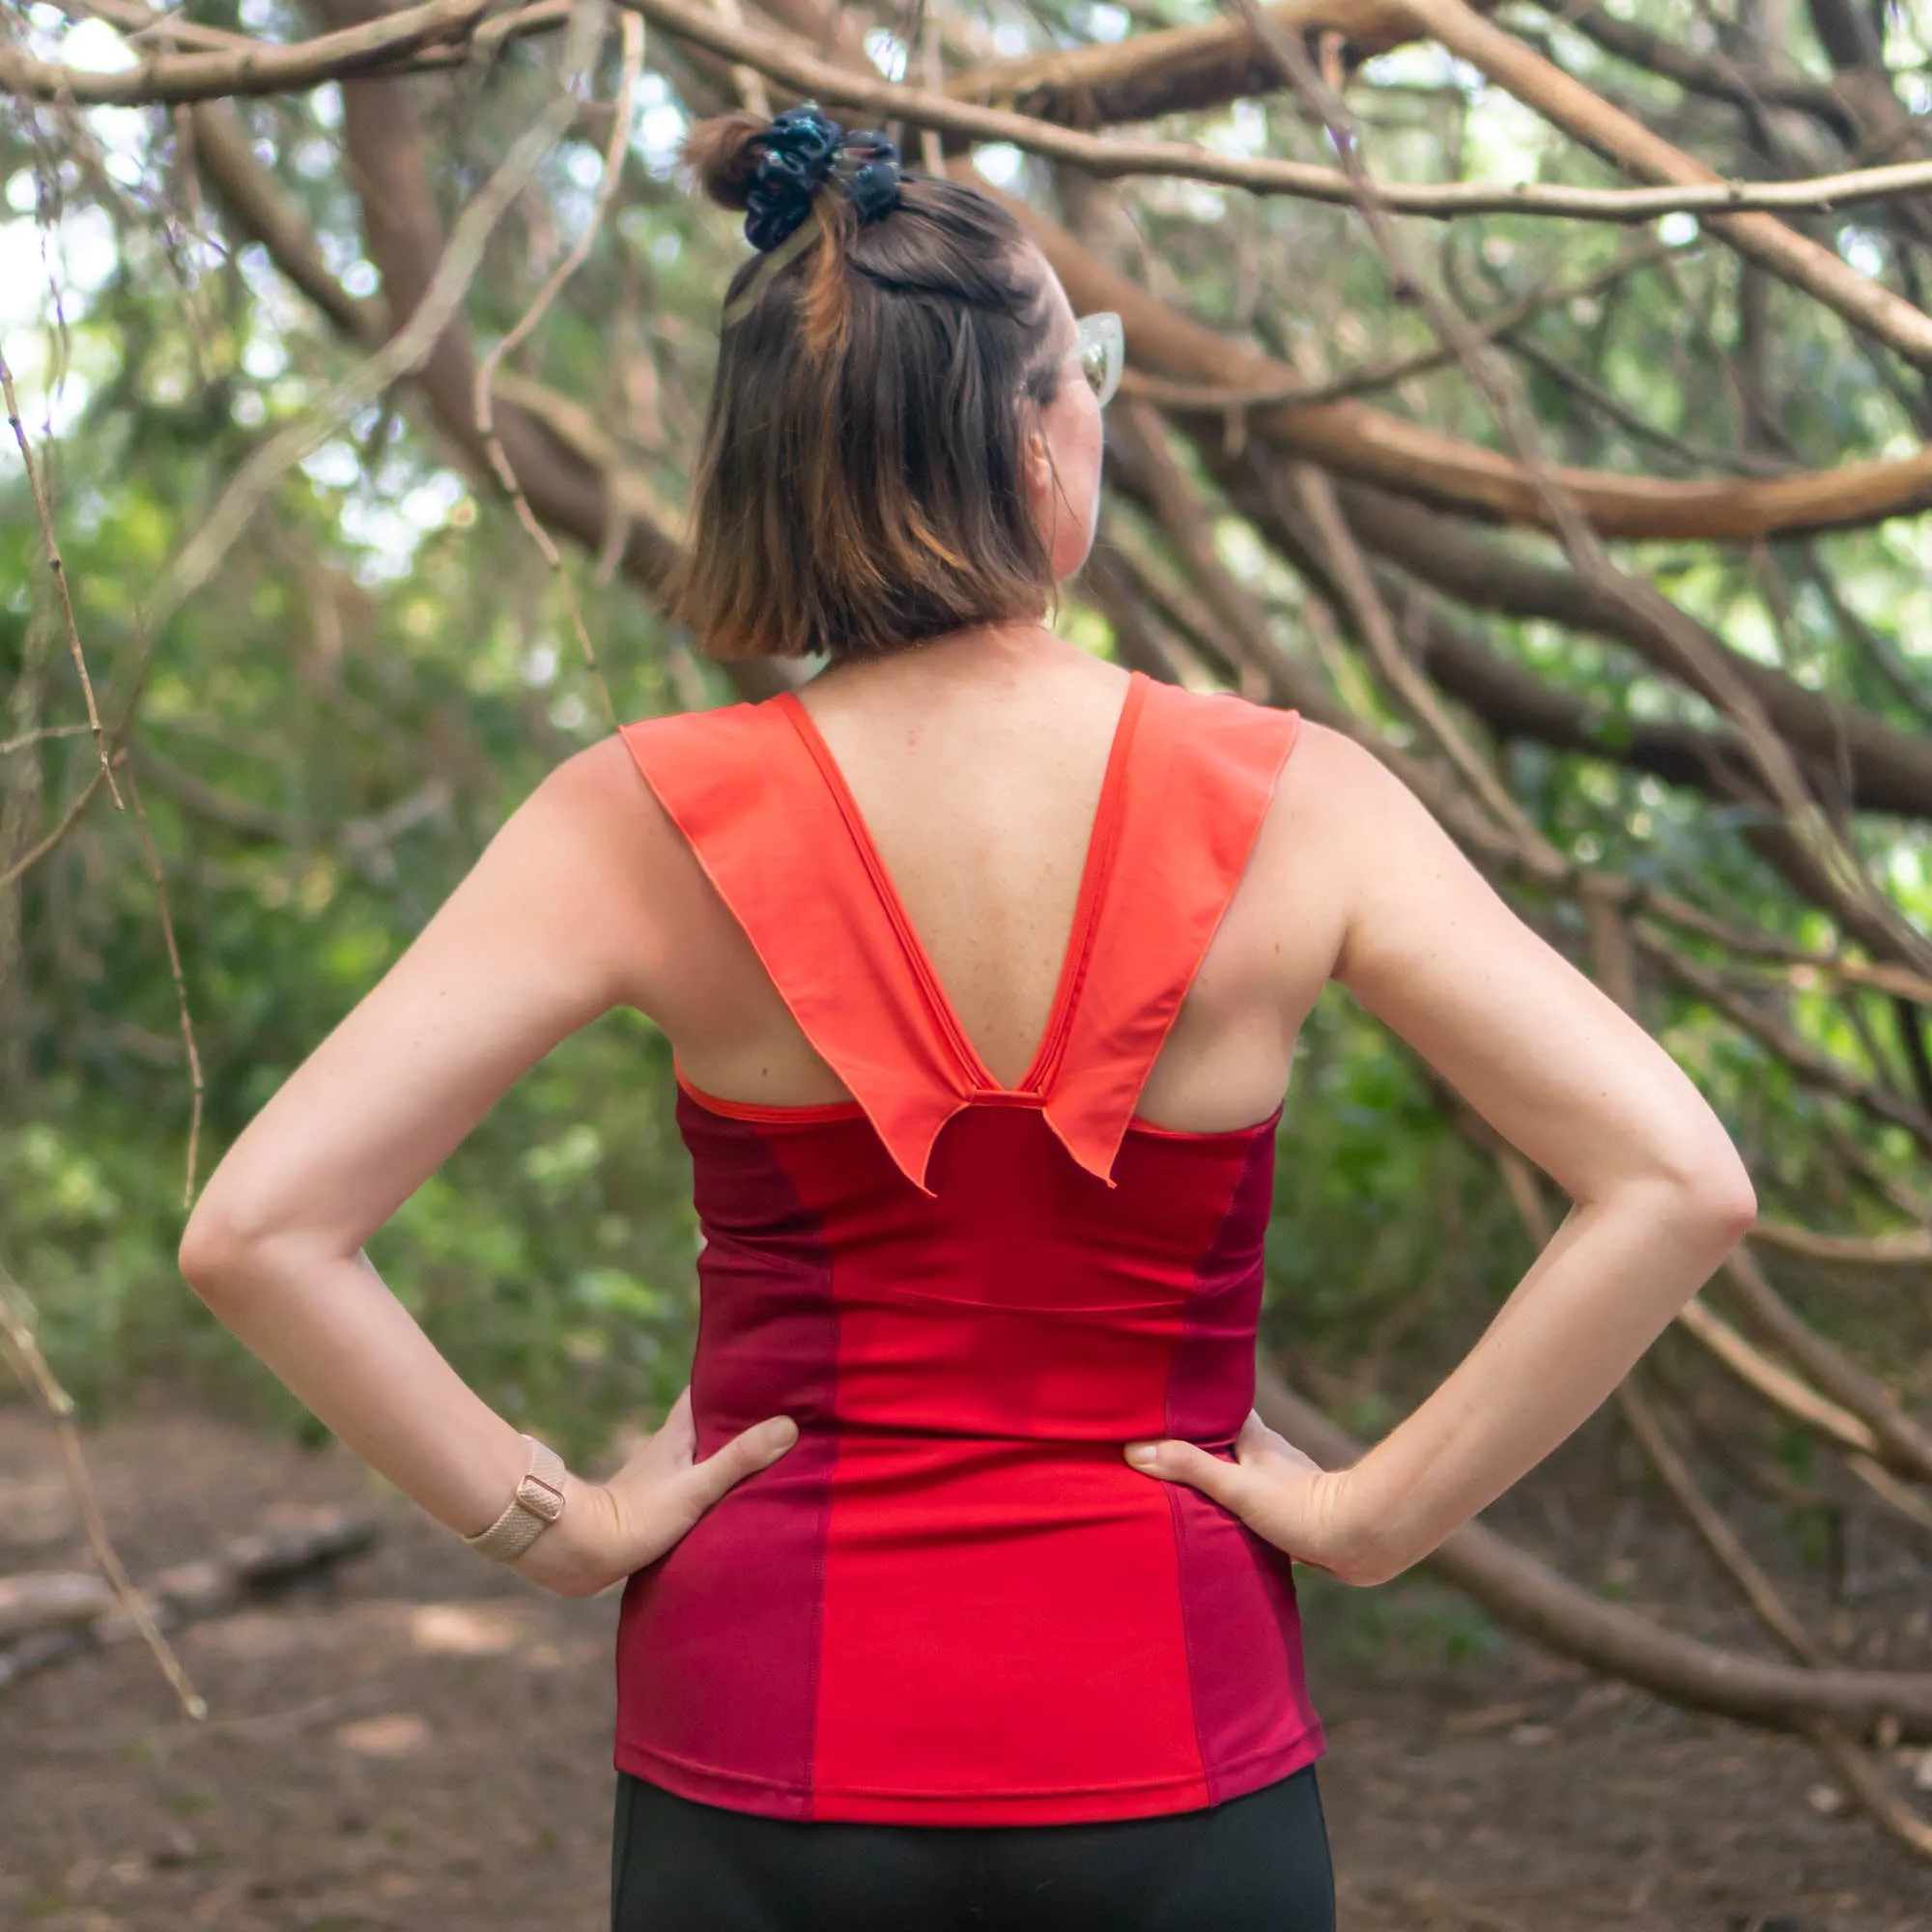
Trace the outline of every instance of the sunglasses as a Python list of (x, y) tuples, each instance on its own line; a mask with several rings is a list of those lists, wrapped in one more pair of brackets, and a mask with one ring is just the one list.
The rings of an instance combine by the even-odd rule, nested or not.
[(1076, 320), (1077, 341), (1066, 359), (1078, 358), (1082, 374), (1098, 404), (1104, 408), (1118, 390), (1124, 364), (1124, 333), (1121, 317), (1115, 312), (1097, 312)]

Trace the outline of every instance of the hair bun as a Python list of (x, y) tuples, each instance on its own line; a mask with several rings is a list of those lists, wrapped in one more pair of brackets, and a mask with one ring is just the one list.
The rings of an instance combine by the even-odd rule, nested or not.
[(745, 236), (754, 248), (767, 252), (779, 246), (804, 223), (816, 193), (836, 173), (860, 223), (877, 219), (899, 203), (899, 150), (882, 133), (871, 129), (847, 131), (812, 102), (805, 102), (766, 122), (742, 110), (696, 123), (688, 132), (681, 153), (706, 195), (724, 207), (746, 210)]
[(741, 109), (695, 123), (687, 132), (680, 155), (702, 191), (716, 203), (733, 210), (745, 210), (760, 158), (759, 146), (769, 125), (756, 115)]

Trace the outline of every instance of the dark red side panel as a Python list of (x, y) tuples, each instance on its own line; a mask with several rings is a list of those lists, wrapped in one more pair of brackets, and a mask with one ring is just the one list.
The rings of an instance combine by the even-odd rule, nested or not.
[(716, 1231), (704, 1264), (692, 1397), (700, 1461), (744, 1428), (776, 1412), (795, 1415), (802, 1436), (781, 1461), (738, 1485), (664, 1558), (631, 1577), (621, 1600), (617, 1653), (616, 1764), (696, 1800), (781, 1816), (809, 1817), (814, 1759), (823, 1571), (836, 1435), (837, 1322), (829, 1265), (819, 1233), (753, 1126), (712, 1116), (681, 1100), (679, 1121), (697, 1165), (700, 1214)]

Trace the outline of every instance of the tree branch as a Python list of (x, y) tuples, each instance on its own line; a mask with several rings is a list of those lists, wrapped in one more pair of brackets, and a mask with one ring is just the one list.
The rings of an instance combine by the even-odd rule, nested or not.
[[(1404, 0), (1414, 21), (1445, 49), (1466, 61), (1549, 122), (1643, 177), (1675, 185), (1718, 186), (1721, 178), (1458, 0)], [(1922, 369), (1932, 369), (1932, 318), (1849, 266), (1837, 254), (1763, 213), (1704, 213), (1705, 223), (1741, 254), (1805, 293)]]
[(78, 104), (137, 106), (300, 92), (378, 67), (437, 42), (463, 39), (486, 12), (491, 0), (425, 0), (423, 4), (291, 45), (257, 43), (243, 49), (159, 54), (121, 71), (105, 72), (43, 62), (10, 47), (0, 46), (0, 91), (23, 98)]
[[(1555, 1653), (1641, 1687), (1667, 1701), (1794, 1733), (1823, 1715), (1861, 1732), (1870, 1731), (1890, 1714), (1904, 1738), (1932, 1740), (1932, 1674), (1887, 1673), (1836, 1668), (1816, 1671), (1726, 1650), (1667, 1630), (1625, 1605), (1609, 1603), (1567, 1579), (1478, 1520), (1459, 1529), (1431, 1554), (1423, 1567), (1478, 1603), (1498, 1622)], [(1268, 1424), (1329, 1469), (1351, 1465), (1365, 1447), (1264, 1367), (1258, 1376), (1256, 1406)]]

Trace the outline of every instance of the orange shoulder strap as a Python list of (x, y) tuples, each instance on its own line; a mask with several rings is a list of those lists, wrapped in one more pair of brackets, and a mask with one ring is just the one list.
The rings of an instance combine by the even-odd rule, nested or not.
[(739, 923), (802, 1031), (861, 1104), (896, 1163), (923, 1190), (929, 1151), (945, 1122), (965, 1103), (971, 1087), (963, 1081), (882, 897), (869, 878), (840, 807), (781, 700), (774, 699), (631, 723), (619, 728), (635, 761)]
[(1203, 695), (1163, 684), (1151, 685), (1126, 778), (1111, 880), (1102, 900), (1065, 1049), (1048, 1086), (1047, 1121), (1079, 1165), (1107, 1179), (1143, 1087), (1239, 881), (1298, 731), (1300, 713), (1259, 706), (1231, 695)]

